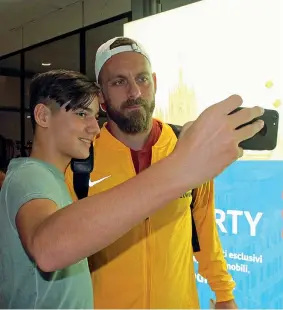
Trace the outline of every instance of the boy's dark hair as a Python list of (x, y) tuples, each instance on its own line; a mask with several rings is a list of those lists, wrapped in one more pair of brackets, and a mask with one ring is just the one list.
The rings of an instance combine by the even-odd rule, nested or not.
[(33, 130), (35, 130), (36, 125), (34, 116), (34, 112), (36, 105), (42, 103), (48, 105), (52, 103), (57, 103), (60, 107), (66, 104), (66, 111), (72, 110), (83, 109), (89, 106), (95, 97), (99, 94), (100, 90), (99, 86), (84, 75), (78, 72), (59, 69), (61, 70), (53, 70), (43, 73), (38, 74), (32, 79), (29, 92), (30, 100), (30, 107), (31, 119)]

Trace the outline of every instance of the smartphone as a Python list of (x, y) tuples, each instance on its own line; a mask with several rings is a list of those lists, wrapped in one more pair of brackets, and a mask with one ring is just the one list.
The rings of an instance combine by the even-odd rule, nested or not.
[[(242, 125), (235, 129), (239, 129), (260, 119), (264, 121), (264, 127), (253, 137), (243, 141), (238, 145), (245, 150), (253, 150), (257, 151), (274, 150), (277, 145), (277, 141), (279, 122), (279, 114), (276, 110), (266, 109), (265, 108), (264, 113), (261, 117), (253, 119), (252, 121)], [(239, 107), (229, 114), (232, 114), (240, 110), (244, 109), (244, 107)]]

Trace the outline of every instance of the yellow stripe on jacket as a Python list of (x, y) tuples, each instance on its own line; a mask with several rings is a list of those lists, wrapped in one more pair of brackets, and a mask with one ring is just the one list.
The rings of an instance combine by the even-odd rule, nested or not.
[[(103, 250), (89, 258), (89, 262), (93, 283), (94, 292), (95, 308), (189, 308), (199, 308), (191, 242), (191, 218), (190, 205), (192, 200), (191, 191), (175, 200), (146, 220), (136, 226), (124, 236)], [(194, 211), (196, 224), (200, 237), (201, 251), (198, 256), (204, 267), (203, 273), (210, 278), (210, 284), (216, 285), (224, 300), (231, 299), (234, 284), (228, 274), (217, 232), (214, 219), (206, 217), (206, 213), (210, 216), (214, 214), (213, 195), (213, 183), (209, 182), (197, 191), (196, 204)], [(95, 144), (95, 168), (91, 175), (91, 182), (110, 176), (89, 189), (89, 195), (93, 195), (109, 189), (135, 176), (135, 170), (132, 160), (130, 150), (117, 140), (103, 127), (100, 135)], [(152, 149), (152, 163), (156, 162), (170, 154), (174, 148), (177, 140), (171, 128), (163, 123), (162, 135)], [(69, 168), (66, 174), (66, 180), (73, 198), (76, 199), (72, 183), (72, 173)], [(136, 188), (136, 200), (143, 194), (143, 188)], [(207, 267), (207, 257), (216, 263)], [(213, 237), (207, 237), (210, 231)]]

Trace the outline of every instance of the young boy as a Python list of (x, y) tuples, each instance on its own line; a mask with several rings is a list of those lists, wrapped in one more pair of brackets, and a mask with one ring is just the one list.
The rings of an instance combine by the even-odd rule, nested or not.
[[(252, 136), (262, 128), (263, 124), (258, 122), (235, 131), (238, 126), (259, 116), (264, 112), (259, 108), (246, 109), (232, 115), (227, 115), (242, 103), (240, 96), (234, 96), (207, 109), (188, 130), (186, 125), (174, 151), (165, 159), (160, 161), (130, 180), (100, 194), (73, 203), (65, 184), (64, 173), (72, 158), (84, 159), (88, 157), (90, 144), (99, 132), (97, 121), (99, 88), (86, 77), (79, 73), (61, 70), (55, 70), (35, 76), (30, 87), (30, 99), (31, 117), (35, 131), (31, 157), (11, 160), (0, 195), (0, 308), (75, 309), (88, 309), (93, 307), (92, 285), (86, 258), (95, 253), (119, 238), (139, 222), (188, 190), (194, 188), (219, 174), (224, 168), (243, 154), (238, 146), (239, 142)], [(137, 195), (141, 190), (144, 195)]]

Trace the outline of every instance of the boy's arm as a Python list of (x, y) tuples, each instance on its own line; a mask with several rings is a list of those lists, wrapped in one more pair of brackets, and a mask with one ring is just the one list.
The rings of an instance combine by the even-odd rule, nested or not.
[(106, 192), (77, 201), (59, 211), (56, 203), (49, 198), (45, 199), (41, 198), (28, 201), (21, 206), (16, 216), (16, 223), (20, 237), (25, 248), (43, 271), (52, 271), (63, 268), (95, 253), (116, 240), (138, 223), (179, 195), (185, 190), (187, 184), (194, 183), (194, 179), (185, 182), (173, 163), (177, 160), (172, 157), (161, 161), (134, 178)]

